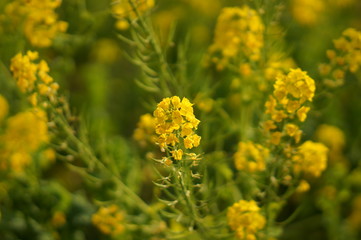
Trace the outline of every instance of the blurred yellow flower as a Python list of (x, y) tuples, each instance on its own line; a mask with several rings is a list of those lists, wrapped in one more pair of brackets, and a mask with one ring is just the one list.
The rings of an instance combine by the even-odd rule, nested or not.
[(349, 28), (344, 30), (341, 37), (337, 38), (333, 42), (335, 50), (330, 49), (325, 52), (329, 60), (329, 63), (324, 63), (320, 64), (319, 69), (320, 74), (325, 78), (324, 81), (325, 84), (330, 87), (337, 87), (343, 84), (346, 72), (356, 73), (359, 69), (361, 65), (361, 32), (353, 28)]
[(135, 140), (143, 147), (147, 146), (149, 144), (155, 144), (157, 139), (157, 137), (155, 133), (155, 128), (156, 120), (152, 115), (148, 113), (141, 116), (139, 122), (137, 123), (137, 127), (134, 131), (133, 135), (133, 139)]
[(327, 164), (327, 158), (328, 148), (321, 143), (316, 143), (311, 141), (307, 141), (301, 145), (298, 149), (297, 154), (293, 156), (292, 160), (294, 163), (294, 170), (297, 172), (302, 172), (308, 175), (315, 177), (319, 177), (326, 168)]
[[(129, 28), (129, 24), (128, 20), (132, 21), (138, 18), (137, 14), (143, 14), (154, 6), (155, 3), (154, 0), (112, 0), (112, 12), (115, 18), (117, 18), (116, 27), (119, 30), (125, 30)], [(133, 3), (131, 5), (130, 1)]]
[(7, 5), (5, 8), (5, 14), (11, 18), (14, 24), (19, 24), (20, 19), (23, 19), (22, 29), (26, 37), (33, 46), (38, 47), (48, 47), (52, 45), (54, 39), (58, 34), (66, 31), (68, 26), (66, 22), (62, 21), (58, 21), (58, 16), (55, 12), (55, 9), (59, 7), (61, 3), (61, 0), (33, 0), (29, 1), (23, 0), (15, 0)]
[[(247, 6), (240, 7), (233, 7), (223, 8), (218, 18), (216, 26), (213, 44), (210, 46), (209, 51), (211, 62), (215, 63), (218, 70), (222, 70), (231, 58), (236, 58), (240, 53), (252, 61), (256, 61), (260, 59), (261, 50), (264, 44), (263, 36), (264, 32), (264, 25), (258, 13)], [(213, 55), (220, 54), (219, 58)]]
[(41, 146), (49, 141), (49, 137), (48, 130), (46, 113), (39, 109), (34, 109), (19, 113), (18, 114), (7, 119), (6, 129), (1, 137), (0, 135), (0, 140), (3, 144), (0, 152), (2, 161), (1, 166), (4, 169), (11, 169), (17, 172), (22, 172), (24, 168), (31, 163), (31, 154), (38, 150)]
[(341, 151), (345, 145), (346, 139), (345, 141), (345, 136), (342, 130), (334, 126), (325, 124), (321, 124), (317, 129), (315, 134), (318, 141), (323, 143), (327, 146), (328, 146), (331, 151)]
[(241, 170), (243, 170), (252, 173), (258, 171), (264, 171), (266, 167), (266, 163), (265, 162), (269, 155), (269, 150), (266, 148), (258, 144), (256, 144), (252, 142), (239, 142), (237, 151), (234, 156), (235, 163), (236, 169)]
[(303, 25), (312, 25), (316, 24), (319, 20), (320, 16), (321, 16), (325, 9), (325, 4), (324, 0), (292, 0), (291, 5), (291, 9), (294, 19)]
[(124, 217), (123, 213), (119, 210), (118, 206), (113, 204), (113, 205), (108, 206), (104, 207), (100, 207), (97, 212), (92, 215), (92, 223), (104, 234), (109, 235), (116, 236), (124, 232), (125, 228), (123, 223), (124, 221)]
[(309, 191), (310, 187), (310, 185), (307, 181), (302, 179), (296, 189), (296, 192), (299, 193), (303, 193)]

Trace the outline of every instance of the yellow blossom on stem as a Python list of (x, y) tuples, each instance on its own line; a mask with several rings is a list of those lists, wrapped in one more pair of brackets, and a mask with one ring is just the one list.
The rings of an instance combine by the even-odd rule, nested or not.
[[(156, 142), (160, 147), (163, 152), (169, 147), (173, 147), (177, 144), (182, 143), (185, 148), (190, 149), (199, 145), (201, 137), (194, 132), (197, 128), (200, 121), (195, 118), (192, 105), (187, 98), (180, 99), (178, 96), (176, 96), (169, 98), (165, 98), (158, 104), (157, 108), (154, 112), (155, 122), (155, 131), (158, 136)], [(180, 155), (177, 151), (177, 154), (173, 155), (179, 158)]]
[(295, 117), (302, 123), (306, 120), (310, 107), (305, 106), (305, 104), (312, 101), (315, 93), (315, 81), (307, 75), (308, 74), (300, 69), (291, 69), (287, 75), (279, 75), (276, 79), (273, 93), (265, 103), (265, 114), (267, 114), (269, 119), (265, 121), (262, 125), (265, 132), (270, 138), (269, 142), (274, 145), (279, 145), (283, 136), (293, 137), (297, 144), (300, 140), (303, 133), (295, 123)]
[(230, 207), (228, 208), (227, 212), (227, 216), (228, 224), (233, 231), (236, 231), (236, 235), (238, 239), (247, 240), (255, 239), (258, 232), (264, 228), (266, 221), (265, 217), (260, 213), (260, 209), (257, 205), (255, 201), (251, 200), (251, 201), (241, 200), (235, 203)]
[(172, 155), (175, 160), (181, 160), (183, 155), (183, 151), (180, 149), (172, 151), (171, 150)]
[(17, 85), (21, 92), (28, 94), (29, 101), (33, 106), (37, 106), (40, 99), (45, 100), (55, 101), (59, 85), (55, 83), (52, 77), (48, 74), (50, 70), (47, 63), (43, 60), (40, 60), (37, 64), (36, 60), (38, 60), (38, 53), (36, 52), (29, 51), (24, 55), (19, 53), (11, 59), (10, 69), (17, 84)]

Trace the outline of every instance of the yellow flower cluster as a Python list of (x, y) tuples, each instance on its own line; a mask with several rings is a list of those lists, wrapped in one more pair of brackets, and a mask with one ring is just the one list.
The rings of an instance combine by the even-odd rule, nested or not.
[(155, 132), (159, 135), (156, 142), (160, 147), (163, 152), (170, 147), (172, 155), (175, 160), (182, 160), (183, 152), (181, 145), (183, 141), (183, 145), (186, 149), (190, 149), (196, 147), (200, 144), (201, 137), (194, 133), (197, 128), (200, 121), (195, 118), (192, 105), (187, 98), (180, 99), (177, 95), (170, 98), (164, 98), (157, 106), (157, 108), (154, 112), (154, 116), (156, 120)]
[(329, 64), (321, 64), (319, 67), (320, 74), (325, 78), (324, 82), (327, 86), (334, 87), (340, 86), (344, 83), (344, 79), (346, 71), (350, 71), (352, 73), (356, 73), (359, 69), (361, 65), (361, 32), (356, 30), (352, 28), (348, 28), (343, 32), (341, 37), (333, 41), (335, 50), (327, 50), (326, 54), (329, 60)]
[(256, 240), (256, 236), (257, 232), (264, 228), (266, 222), (265, 217), (260, 214), (260, 209), (257, 205), (255, 201), (251, 200), (251, 201), (240, 200), (239, 202), (235, 203), (230, 207), (228, 208), (227, 215), (228, 224), (233, 231), (236, 231), (236, 235), (238, 239), (247, 240)]
[(240, 54), (242, 54), (249, 59), (255, 61), (259, 60), (261, 55), (261, 50), (264, 44), (263, 33), (264, 35), (264, 26), (260, 17), (256, 11), (244, 5), (242, 8), (236, 7), (230, 7), (222, 9), (220, 16), (218, 17), (213, 44), (209, 47), (209, 53), (211, 57), (210, 61), (215, 64), (218, 70), (222, 70), (228, 63), (231, 58), (238, 58)]
[(155, 133), (155, 127), (156, 121), (154, 117), (150, 114), (149, 113), (141, 116), (136, 128), (133, 134), (133, 138), (143, 147), (147, 146), (149, 143), (151, 144), (156, 142), (157, 138), (156, 134)]
[(274, 85), (274, 89), (273, 93), (265, 104), (266, 109), (265, 113), (269, 115), (271, 119), (264, 122), (263, 127), (267, 134), (269, 132), (271, 137), (270, 142), (275, 145), (279, 144), (282, 136), (288, 136), (293, 138), (297, 144), (300, 140), (302, 132), (297, 125), (292, 123), (282, 124), (286, 120), (293, 120), (297, 117), (299, 121), (303, 122), (307, 119), (307, 114), (310, 108), (306, 106), (304, 106), (306, 102), (311, 102), (314, 96), (315, 90), (315, 81), (307, 75), (307, 73), (298, 69), (291, 69), (287, 75), (279, 75)]
[(120, 234), (124, 232), (125, 229), (123, 224), (124, 218), (123, 213), (119, 210), (118, 206), (114, 204), (106, 207), (100, 207), (97, 212), (92, 215), (92, 223), (103, 233), (107, 235), (110, 235), (115, 236)]
[(61, 0), (16, 0), (6, 5), (5, 12), (6, 16), (10, 16), (13, 20), (13, 24), (20, 24), (22, 21), (22, 28), (24, 33), (26, 37), (33, 46), (38, 47), (47, 47), (51, 46), (54, 39), (58, 33), (61, 33), (66, 31), (68, 24), (63, 21), (58, 21), (58, 16), (54, 10), (60, 6)]
[(256, 144), (252, 142), (240, 142), (238, 145), (238, 149), (234, 156), (236, 169), (241, 170), (243, 170), (252, 173), (258, 171), (264, 171), (266, 167), (265, 161), (268, 157), (269, 155), (269, 150), (258, 144)]
[(297, 22), (298, 22), (303, 25), (313, 25), (318, 22), (320, 16), (321, 16), (325, 9), (325, 5), (324, 0), (292, 0), (292, 4), (291, 9), (293, 16)]
[(29, 94), (29, 101), (33, 106), (37, 106), (38, 101), (39, 97), (45, 97), (51, 101), (54, 101), (58, 90), (59, 86), (48, 73), (49, 69), (48, 65), (43, 59), (38, 63), (33, 62), (38, 59), (38, 53), (34, 52), (28, 51), (26, 55), (18, 54), (12, 58), (10, 68), (21, 92)]
[[(127, 19), (131, 20), (130, 21), (134, 20), (138, 17), (136, 13), (142, 14), (149, 10), (149, 9), (153, 8), (155, 3), (154, 0), (113, 0), (112, 5), (112, 12), (117, 19), (116, 25), (115, 25), (117, 29), (121, 30), (125, 30), (129, 28), (129, 23)], [(132, 1), (133, 5), (129, 2)]]
[(319, 177), (326, 168), (327, 164), (327, 158), (328, 148), (321, 143), (316, 143), (311, 141), (307, 141), (297, 148), (297, 153), (291, 158), (294, 163), (294, 169), (296, 173), (302, 172), (308, 175), (315, 177)]
[(40, 148), (43, 144), (47, 143), (49, 139), (46, 113), (39, 109), (33, 109), (28, 111), (19, 113), (7, 119), (6, 128), (2, 136), (0, 134), (0, 142), (2, 142), (0, 150), (0, 161), (1, 159), (0, 168), (3, 169), (11, 169), (15, 172), (22, 172), (25, 167), (31, 163), (31, 155)]

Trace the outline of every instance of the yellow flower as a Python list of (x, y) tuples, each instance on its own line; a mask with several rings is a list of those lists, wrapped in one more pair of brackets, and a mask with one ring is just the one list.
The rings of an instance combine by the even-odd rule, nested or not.
[(250, 64), (246, 63), (242, 63), (240, 66), (240, 71), (241, 75), (246, 76), (247, 76), (251, 75), (252, 71)]
[(156, 140), (155, 127), (156, 120), (155, 119), (152, 115), (148, 113), (141, 116), (139, 121), (137, 124), (137, 128), (134, 130), (133, 137), (141, 146), (145, 147), (148, 143), (154, 144)]
[(103, 233), (107, 235), (117, 236), (118, 235), (124, 232), (125, 229), (123, 224), (124, 220), (124, 215), (120, 211), (117, 205), (109, 205), (111, 206), (104, 207), (100, 207), (97, 212), (92, 215), (92, 223)]
[(319, 19), (320, 15), (324, 12), (325, 8), (325, 4), (323, 0), (292, 0), (292, 12), (293, 16), (300, 24), (307, 25), (314, 25)]
[(277, 102), (275, 98), (271, 95), (270, 97), (269, 95), (269, 99), (270, 100), (266, 101), (265, 105), (266, 109), (265, 113), (268, 114), (273, 114), (275, 111), (276, 105), (277, 107)]
[(212, 110), (215, 103), (215, 102), (212, 98), (206, 97), (207, 96), (201, 93), (196, 96), (195, 100), (194, 100), (196, 105), (200, 110), (208, 113), (209, 112)]
[(329, 59), (329, 64), (321, 64), (319, 68), (320, 73), (325, 77), (324, 81), (327, 86), (336, 87), (342, 85), (345, 77), (346, 71), (350, 71), (351, 73), (355, 73), (359, 70), (361, 63), (361, 53), (360, 49), (361, 45), (361, 32), (356, 30), (352, 28), (348, 28), (343, 32), (341, 37), (333, 41), (335, 50), (327, 50), (326, 54)]
[(286, 124), (285, 129), (287, 135), (292, 137), (296, 135), (299, 129), (299, 127), (297, 125), (293, 124)]
[(20, 53), (13, 57), (11, 61), (10, 70), (11, 70), (19, 88), (22, 92), (32, 91), (34, 88), (34, 83), (37, 79), (36, 75), (37, 71), (37, 65), (31, 61), (37, 59), (37, 56), (33, 56), (37, 53), (29, 51), (28, 51), (26, 55), (24, 56)]
[(344, 148), (345, 144), (345, 136), (341, 129), (338, 128), (334, 126), (323, 124), (318, 127), (316, 131), (316, 136), (317, 140), (323, 143), (327, 146), (332, 150), (340, 151)]
[(267, 121), (263, 122), (263, 129), (268, 132), (269, 131), (273, 129), (276, 129), (277, 127), (274, 122), (275, 121), (269, 120), (265, 120)]
[[(212, 55), (221, 54), (221, 58), (213, 57), (212, 60), (217, 66), (217, 68), (221, 70), (227, 63), (231, 59), (241, 54), (253, 61), (259, 60), (261, 55), (261, 50), (264, 44), (263, 36), (264, 32), (264, 26), (261, 19), (256, 11), (244, 5), (242, 8), (234, 7), (223, 8), (217, 20), (214, 40), (209, 49), (209, 54)], [(246, 74), (250, 71), (246, 70)]]
[(53, 82), (53, 78), (48, 74), (49, 68), (47, 64), (44, 60), (40, 60), (38, 64), (34, 61), (38, 59), (38, 53), (29, 51), (24, 55), (20, 53), (13, 57), (11, 61), (10, 69), (17, 84), (21, 92), (29, 94), (29, 101), (33, 106), (37, 106), (38, 102), (40, 96), (51, 101), (54, 101), (59, 87), (57, 83)]
[[(292, 98), (296, 98), (302, 105), (306, 100), (311, 101), (313, 100), (315, 89), (315, 84), (314, 80), (307, 75), (307, 73), (298, 68), (299, 69), (293, 69), (286, 75), (281, 76), (277, 77), (276, 83), (274, 85), (274, 94), (278, 101), (282, 102), (285, 98), (288, 100)], [(286, 105), (289, 102), (285, 102)]]
[(181, 100), (178, 96), (174, 96), (170, 98), (165, 98), (158, 104), (157, 108), (154, 112), (155, 122), (155, 132), (159, 135), (156, 142), (163, 151), (169, 146), (174, 146), (182, 140), (185, 148), (190, 149), (199, 145), (201, 137), (194, 133), (197, 128), (200, 121), (195, 118), (192, 105), (186, 97)]
[(18, 173), (20, 173), (24, 171), (24, 168), (28, 166), (31, 162), (31, 157), (28, 153), (20, 151), (18, 152), (16, 152), (11, 155), (9, 160), (10, 162), (10, 169), (15, 172)]
[(303, 122), (305, 121), (307, 117), (307, 113), (309, 112), (310, 108), (308, 107), (302, 106), (297, 112), (297, 116), (300, 121)]
[(7, 119), (6, 129), (0, 137), (2, 144), (0, 154), (0, 168), (4, 170), (7, 169), (17, 173), (22, 173), (27, 166), (31, 163), (32, 154), (39, 150), (41, 146), (48, 142), (49, 139), (46, 113), (39, 109), (33, 109), (28, 111), (19, 113), (18, 114)]
[(271, 137), (270, 141), (273, 145), (277, 145), (280, 144), (281, 139), (282, 135), (282, 133), (278, 131), (271, 133)]
[(272, 54), (269, 58), (268, 62), (266, 63), (266, 67), (264, 70), (264, 75), (267, 80), (273, 81), (278, 76), (284, 74), (289, 71), (290, 68), (294, 68), (296, 66), (294, 62), (291, 58), (285, 58), (283, 54), (279, 53), (275, 54)]
[(18, 22), (19, 20), (23, 21), (23, 26), (22, 30), (30, 43), (32, 45), (36, 47), (48, 47), (52, 45), (54, 39), (58, 34), (66, 31), (68, 24), (63, 21), (58, 21), (58, 15), (55, 13), (55, 9), (59, 7), (62, 1), (54, 0), (30, 0), (32, 1), (15, 0), (7, 5), (5, 8), (5, 12), (7, 16), (11, 19), (14, 24)]
[(184, 152), (180, 149), (172, 151), (171, 150), (172, 155), (175, 160), (182, 160), (183, 153)]
[(264, 228), (266, 221), (265, 217), (260, 214), (260, 209), (257, 205), (255, 201), (251, 200), (251, 201), (240, 200), (239, 202), (235, 203), (230, 207), (228, 208), (227, 215), (228, 224), (233, 231), (236, 231), (236, 235), (238, 239), (247, 240), (252, 239), (256, 239), (257, 232)]
[(33, 152), (39, 148), (42, 144), (47, 143), (49, 139), (46, 113), (39, 109), (35, 109), (20, 113), (7, 119), (7, 127), (3, 136), (1, 137), (4, 139), (5, 147), (8, 151), (13, 152), (25, 152), (29, 153)]
[(268, 158), (269, 154), (269, 150), (266, 148), (258, 144), (254, 144), (253, 142), (240, 142), (238, 145), (238, 149), (234, 156), (235, 163), (236, 169), (240, 170), (244, 170), (252, 173), (258, 171), (264, 171), (266, 166), (265, 161)]
[(284, 111), (280, 110), (276, 110), (278, 111), (274, 111), (274, 113), (272, 115), (272, 120), (276, 121), (274, 122), (279, 122), (283, 121), (283, 119), (287, 118), (287, 114)]
[(298, 193), (302, 193), (307, 192), (310, 188), (310, 186), (308, 182), (304, 180), (301, 180), (299, 184), (296, 189), (297, 194)]
[(294, 163), (294, 168), (296, 172), (304, 172), (304, 173), (315, 177), (319, 177), (326, 168), (327, 164), (327, 158), (328, 148), (321, 143), (316, 143), (311, 141), (307, 141), (299, 147), (296, 155), (294, 155), (292, 159)]

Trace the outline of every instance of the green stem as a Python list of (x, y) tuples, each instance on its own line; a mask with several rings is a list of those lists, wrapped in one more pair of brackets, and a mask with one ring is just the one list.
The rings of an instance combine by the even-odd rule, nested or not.
[(141, 209), (146, 213), (152, 213), (151, 208), (132, 190), (111, 171), (98, 159), (90, 149), (90, 147), (86, 145), (74, 135), (73, 131), (63, 119), (58, 119), (57, 123), (61, 126), (69, 138), (77, 147), (82, 153), (87, 154), (83, 158), (86, 162), (90, 168), (97, 166), (104, 174), (112, 177), (115, 181), (121, 190), (125, 193), (124, 195), (128, 197)]

